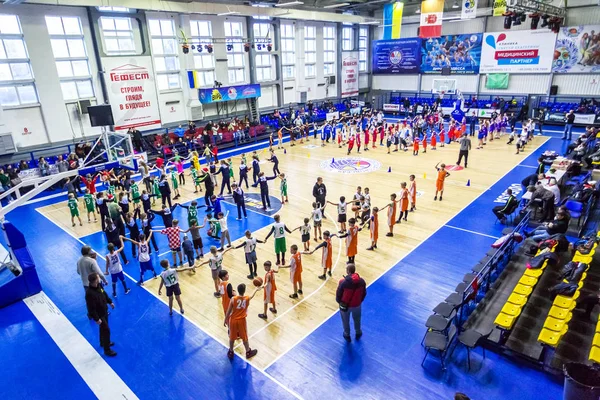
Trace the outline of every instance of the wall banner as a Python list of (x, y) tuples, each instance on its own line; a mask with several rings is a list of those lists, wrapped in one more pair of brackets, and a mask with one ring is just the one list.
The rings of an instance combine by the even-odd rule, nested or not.
[(373, 41), (372, 62), (372, 74), (416, 74), (419, 72), (421, 44), (421, 39), (417, 38), (410, 38), (408, 39), (386, 40)]
[(419, 35), (420, 38), (429, 38), (441, 36), (444, 5), (444, 0), (424, 0), (421, 4), (420, 24)]
[(206, 89), (198, 89), (200, 103), (205, 104), (227, 101), (241, 100), (243, 99), (256, 98), (261, 96), (261, 88), (260, 84), (252, 84), (250, 85), (243, 85)]
[(161, 122), (151, 57), (145, 56), (135, 56), (133, 57), (107, 57), (102, 59), (102, 63), (105, 70), (105, 79), (108, 91), (108, 98), (112, 111), (115, 124), (114, 131), (120, 131), (135, 128), (142, 130), (161, 128)]
[(556, 34), (549, 30), (526, 30), (522, 31), (512, 31), (484, 33), (484, 42), (482, 49), (480, 68), (480, 73), (497, 73), (501, 72), (514, 73), (547, 73), (551, 72)]
[(358, 52), (350, 52), (345, 54), (342, 61), (341, 80), (341, 96), (344, 97), (357, 96), (359, 92), (359, 84), (358, 79), (359, 75), (358, 66)]
[(474, 34), (452, 35), (422, 40), (421, 53), (421, 60), (420, 71), (425, 74), (440, 73), (443, 67), (450, 67), (453, 74), (475, 74), (479, 73), (482, 45), (482, 34), (478, 33)]
[(553, 60), (552, 71), (558, 73), (589, 73), (600, 72), (600, 25), (589, 25), (585, 26), (581, 26), (561, 27), (556, 42)]
[(469, 19), (476, 18), (477, 8), (477, 0), (463, 0), (462, 7), (461, 15), (461, 19)]

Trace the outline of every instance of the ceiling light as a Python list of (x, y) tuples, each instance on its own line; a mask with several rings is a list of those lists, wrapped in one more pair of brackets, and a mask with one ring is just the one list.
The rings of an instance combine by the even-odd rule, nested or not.
[(239, 12), (237, 11), (230, 11), (226, 12), (217, 14), (217, 16), (226, 16), (230, 15), (239, 14)]
[(374, 20), (370, 21), (365, 21), (358, 23), (361, 25), (371, 25), (380, 24), (380, 21)]
[(452, 6), (453, 9), (456, 9), (460, 7), (458, 1), (455, 1)]
[(323, 8), (328, 9), (342, 7), (350, 5), (350, 3), (344, 2), (345, 3), (340, 3), (327, 5), (323, 6)]
[(275, 7), (288, 7), (296, 5), (302, 5), (305, 3), (302, 1), (288, 1), (290, 2), (280, 3), (275, 5)]

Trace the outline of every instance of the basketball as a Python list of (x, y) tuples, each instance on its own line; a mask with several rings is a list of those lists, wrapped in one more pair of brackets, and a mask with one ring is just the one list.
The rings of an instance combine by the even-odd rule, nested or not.
[(253, 283), (255, 287), (259, 287), (263, 285), (263, 281), (262, 278), (258, 277), (257, 277), (253, 279)]
[(353, 206), (352, 209), (353, 212), (355, 212), (359, 210), (361, 208), (358, 206)]

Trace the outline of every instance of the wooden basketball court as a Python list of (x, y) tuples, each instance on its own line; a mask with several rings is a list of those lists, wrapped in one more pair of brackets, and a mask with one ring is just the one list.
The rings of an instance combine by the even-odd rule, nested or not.
[[(357, 186), (369, 187), (373, 206), (381, 208), (389, 203), (390, 194), (399, 192), (401, 182), (408, 182), (410, 173), (416, 176), (418, 194), (417, 211), (409, 213), (408, 221), (395, 226), (394, 237), (386, 237), (386, 211), (380, 212), (379, 248), (375, 251), (367, 251), (370, 236), (366, 229), (359, 234), (359, 252), (356, 258), (357, 271), (369, 284), (379, 277), (521, 161), (547, 139), (537, 136), (520, 155), (515, 155), (515, 147), (506, 145), (506, 137), (487, 144), (483, 150), (475, 150), (476, 144), (473, 138), (473, 150), (469, 151), (469, 169), (451, 170), (446, 182), (443, 202), (434, 200), (436, 172), (434, 167), (439, 161), (454, 166), (458, 155), (458, 143), (448, 145), (413, 156), (412, 150), (386, 154), (386, 147), (379, 147), (346, 156), (347, 148), (329, 144), (321, 148), (321, 142), (313, 140), (294, 146), (285, 143), (285, 150), (277, 150), (281, 171), (287, 175), (289, 200), (279, 212), (282, 221), (291, 229), (299, 227), (312, 211), (312, 189), (317, 177), (322, 176), (327, 187), (327, 200), (337, 202), (342, 195), (351, 200)], [(335, 293), (338, 281), (345, 274), (344, 242), (334, 239), (333, 277), (324, 282), (316, 277), (322, 273), (320, 266), (321, 250), (312, 255), (303, 255), (303, 269), (304, 295), (295, 301), (288, 297), (292, 292), (288, 269), (282, 270), (277, 276), (277, 317), (269, 312), (269, 319), (265, 321), (257, 317), (263, 307), (263, 293), (258, 293), (249, 307), (248, 326), (251, 347), (259, 349), (258, 355), (251, 360), (254, 366), (264, 369), (316, 328), (336, 311)], [(209, 269), (205, 266), (197, 270), (196, 274), (188, 272), (179, 273), (186, 318), (224, 344), (228, 343), (227, 329), (223, 325), (223, 312), (221, 301), (213, 296), (214, 289)], [(74, 236), (81, 237), (100, 231), (100, 223), (88, 224), (83, 204), (79, 207), (84, 226), (71, 228), (69, 211), (65, 201), (37, 210)], [(229, 271), (230, 281), (235, 288), (239, 283), (247, 283), (250, 295), (254, 289), (248, 278), (243, 249), (229, 251), (224, 258), (223, 268)], [(259, 277), (264, 275), (263, 262), (270, 259), (275, 265), (272, 237), (268, 243), (257, 247)], [(338, 232), (336, 209), (330, 205), (326, 209), (327, 220), (323, 223), (323, 231)], [(183, 203), (204, 195), (193, 193), (192, 179), (186, 177), (186, 186), (180, 188), (182, 196), (177, 202)], [(297, 244), (302, 250), (301, 234), (297, 231), (287, 237), (287, 245)], [(339, 164), (348, 157), (354, 160), (349, 160), (344, 172), (330, 167), (333, 159)], [(157, 296), (159, 280), (146, 281), (145, 288)], [(271, 196), (279, 197), (279, 179), (270, 182)], [(263, 240), (271, 227), (267, 226), (253, 233), (256, 238)], [(260, 167), (268, 176), (272, 175), (270, 162)], [(258, 151), (262, 161), (269, 157), (268, 152)], [(236, 224), (235, 215), (229, 215), (229, 226)], [(238, 157), (234, 157), (234, 171), (237, 178)], [(311, 249), (317, 245), (311, 232)], [(240, 341), (236, 349), (242, 355), (243, 347)], [(256, 218), (256, 214), (249, 213), (248, 218)], [(105, 249), (94, 249), (103, 255)], [(250, 188), (249, 192), (258, 192), (258, 189)], [(468, 242), (456, 245), (468, 247)], [(166, 302), (164, 294), (159, 298)], [(234, 246), (241, 242), (235, 239)], [(286, 261), (291, 257), (288, 251)], [(162, 256), (170, 258), (170, 253)]]

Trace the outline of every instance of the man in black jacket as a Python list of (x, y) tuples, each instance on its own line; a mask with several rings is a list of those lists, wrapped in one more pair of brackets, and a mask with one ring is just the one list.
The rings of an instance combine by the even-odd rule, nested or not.
[(313, 195), (319, 207), (324, 207), (326, 204), (326, 187), (323, 182), (323, 178), (322, 177), (318, 177), (316, 182), (313, 188)]
[(104, 350), (104, 354), (111, 357), (115, 356), (118, 354), (110, 348), (114, 344), (110, 338), (110, 330), (108, 320), (108, 305), (114, 309), (114, 304), (110, 298), (99, 283), (99, 276), (97, 273), (93, 273), (88, 276), (89, 286), (86, 291), (86, 303), (89, 317), (99, 325), (100, 343)]
[(515, 210), (518, 205), (518, 202), (516, 198), (512, 193), (512, 189), (508, 188), (506, 192), (509, 197), (508, 198), (504, 206), (497, 206), (492, 209), (493, 212), (502, 224), (506, 224), (506, 216), (511, 214)]
[(339, 305), (342, 322), (344, 331), (343, 336), (347, 342), (351, 342), (350, 331), (350, 315), (352, 315), (355, 331), (355, 339), (358, 340), (362, 336), (361, 323), (361, 306), (367, 294), (366, 283), (356, 272), (356, 268), (354, 264), (347, 264), (346, 269), (347, 275), (339, 281), (338, 287), (336, 293), (336, 301)]

